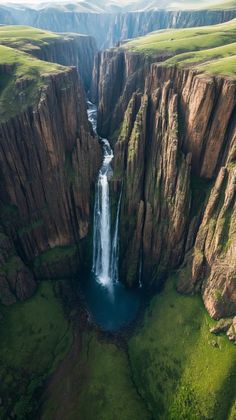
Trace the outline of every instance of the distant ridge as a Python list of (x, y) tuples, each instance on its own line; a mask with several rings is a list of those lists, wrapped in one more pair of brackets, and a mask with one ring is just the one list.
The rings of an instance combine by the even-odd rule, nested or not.
[(59, 2), (61, 1), (49, 1), (47, 2), (43, 1), (39, 4), (19, 2), (20, 0), (10, 2), (8, 1), (0, 0), (0, 5), (12, 8), (23, 8), (39, 10), (44, 10), (50, 8), (57, 9), (65, 12), (88, 13), (109, 13), (130, 12), (139, 11), (158, 10), (162, 9), (169, 10), (178, 10), (203, 9), (207, 8), (214, 9), (227, 9), (236, 7), (236, 1), (234, 0), (229, 1), (203, 0), (191, 0), (186, 2), (185, 0), (152, 0), (148, 1), (144, 0), (124, 0), (123, 2), (116, 0), (89, 0), (67, 1)]

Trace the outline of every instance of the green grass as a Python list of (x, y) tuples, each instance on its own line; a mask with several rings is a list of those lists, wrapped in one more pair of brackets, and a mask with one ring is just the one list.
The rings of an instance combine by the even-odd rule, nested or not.
[(197, 67), (201, 71), (212, 74), (230, 76), (236, 77), (236, 54), (235, 56), (221, 59), (208, 63), (207, 63)]
[(46, 251), (39, 256), (34, 259), (34, 265), (36, 268), (43, 264), (51, 263), (55, 263), (62, 260), (63, 258), (67, 258), (72, 257), (76, 254), (78, 248), (74, 245), (70, 246), (59, 246), (52, 248), (47, 251)]
[(86, 420), (143, 420), (150, 419), (150, 415), (146, 410), (144, 404), (134, 388), (130, 375), (129, 367), (126, 355), (123, 350), (118, 349), (116, 345), (100, 339), (95, 332), (85, 332), (82, 337), (81, 350), (76, 360), (66, 367), (66, 372), (63, 378), (63, 382), (57, 382), (51, 394), (44, 404), (42, 411), (42, 420), (49, 420), (56, 417), (60, 414), (61, 418), (65, 418), (68, 420), (79, 418)]
[(183, 67), (190, 66), (194, 66), (201, 71), (202, 71), (214, 74), (222, 74), (228, 76), (236, 76), (236, 43), (232, 43), (227, 45), (205, 50), (201, 51), (187, 53), (178, 55), (165, 61), (165, 65), (170, 66), (177, 65)]
[(199, 71), (215, 74), (220, 74), (236, 77), (236, 19), (233, 20), (222, 24), (205, 27), (191, 28), (184, 29), (164, 30), (158, 31), (136, 39), (125, 44), (123, 48), (136, 52), (144, 53), (148, 55), (163, 55), (166, 57), (165, 66), (171, 66), (175, 65), (182, 66), (193, 66), (199, 69)]
[(38, 390), (49, 373), (54, 369), (58, 362), (64, 357), (72, 343), (72, 334), (70, 326), (68, 322), (64, 317), (63, 310), (60, 303), (54, 294), (53, 288), (53, 284), (49, 282), (42, 282), (39, 286), (38, 290), (35, 296), (23, 303), (18, 303), (8, 308), (4, 307), (0, 307), (3, 318), (0, 323), (0, 393), (2, 403), (0, 407), (0, 418), (9, 418), (10, 413), (14, 412), (18, 419), (24, 419), (31, 418), (31, 414), (37, 407), (38, 401), (37, 396)]
[(19, 49), (26, 52), (30, 50), (38, 49), (43, 46), (47, 45), (61, 38), (61, 36), (51, 32), (31, 27), (27, 26), (15, 25), (4, 26), (0, 26), (0, 44), (14, 48)]
[(192, 420), (205, 419), (223, 420), (229, 418), (236, 396), (236, 350), (234, 345), (228, 341), (225, 336), (213, 336), (208, 329), (215, 323), (208, 315), (199, 297), (186, 297), (176, 293), (172, 281), (168, 281), (164, 291), (153, 299), (147, 312), (142, 326), (130, 341), (129, 346), (130, 357), (136, 383), (141, 393), (149, 405), (155, 419), (175, 420), (186, 419)]
[[(46, 87), (48, 82), (46, 78), (47, 75), (68, 71), (68, 68), (58, 65), (42, 61), (32, 57), (28, 54), (13, 49), (5, 46), (0, 46), (0, 80), (3, 76), (3, 80), (0, 85), (0, 122), (6, 121), (8, 119), (23, 111), (28, 107), (35, 105), (39, 100), (42, 89)], [(8, 71), (4, 70), (8, 65)]]

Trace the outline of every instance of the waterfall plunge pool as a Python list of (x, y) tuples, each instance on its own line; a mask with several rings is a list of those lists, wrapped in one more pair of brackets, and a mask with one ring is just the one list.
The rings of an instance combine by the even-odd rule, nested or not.
[(127, 289), (122, 283), (118, 282), (109, 287), (105, 286), (99, 282), (95, 275), (92, 272), (88, 279), (83, 282), (82, 291), (85, 298), (86, 304), (93, 321), (103, 330), (114, 332), (123, 328), (131, 322), (135, 320), (139, 310), (142, 298), (141, 289)]
[[(96, 187), (94, 211), (93, 242), (93, 265), (91, 273), (82, 285), (82, 292), (93, 321), (98, 324), (101, 329), (113, 332), (122, 329), (135, 319), (138, 313), (142, 299), (141, 288), (131, 289), (126, 288), (118, 279), (119, 238), (118, 232), (121, 195), (118, 201), (117, 215), (115, 225), (111, 227), (109, 187), (109, 181), (112, 176), (112, 170), (111, 163), (113, 159), (113, 152), (107, 139), (100, 139), (103, 147), (103, 162), (99, 172)], [(88, 117), (96, 134), (97, 123), (97, 107), (88, 101)]]

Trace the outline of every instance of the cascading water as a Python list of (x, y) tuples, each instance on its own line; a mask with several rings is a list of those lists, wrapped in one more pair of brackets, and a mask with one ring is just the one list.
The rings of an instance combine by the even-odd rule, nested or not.
[(99, 281), (104, 285), (110, 286), (113, 280), (110, 275), (111, 271), (111, 226), (110, 207), (109, 184), (109, 179), (112, 175), (111, 162), (114, 156), (111, 147), (106, 139), (101, 139), (103, 149), (104, 157), (101, 169), (100, 170), (96, 187), (95, 197), (94, 220), (93, 252), (93, 271)]
[[(118, 266), (119, 254), (119, 224), (122, 196), (122, 188), (119, 196), (114, 227), (111, 226), (110, 198), (109, 191), (109, 181), (113, 175), (111, 164), (113, 157), (113, 152), (107, 139), (100, 139), (103, 150), (103, 161), (98, 176), (95, 193), (94, 216), (93, 243), (93, 268), (90, 276), (85, 279), (83, 289), (88, 308), (93, 318), (103, 329), (111, 331), (118, 330), (131, 321), (136, 316), (140, 303), (140, 289), (127, 289), (119, 280)], [(97, 108), (92, 104), (88, 102), (88, 117), (96, 134), (97, 116)]]
[[(119, 198), (115, 226), (113, 239), (111, 239), (111, 222), (110, 205), (109, 182), (113, 174), (111, 165), (114, 155), (111, 147), (107, 139), (101, 138), (101, 140), (103, 151), (103, 162), (99, 172), (95, 194), (94, 217), (93, 250), (93, 265), (92, 270), (99, 282), (103, 285), (111, 288), (114, 283), (118, 281), (118, 277), (119, 239), (118, 234), (120, 209), (121, 203), (121, 193)], [(97, 112), (96, 108), (93, 104), (89, 103), (88, 117), (92, 124), (94, 130), (96, 133), (96, 126)]]

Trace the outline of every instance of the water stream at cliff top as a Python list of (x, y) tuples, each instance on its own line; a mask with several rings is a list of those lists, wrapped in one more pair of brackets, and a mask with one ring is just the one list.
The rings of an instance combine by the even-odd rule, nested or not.
[[(114, 156), (113, 151), (107, 139), (100, 138), (103, 151), (103, 161), (98, 176), (95, 192), (94, 214), (93, 225), (93, 264), (90, 278), (85, 280), (83, 290), (88, 308), (93, 319), (102, 329), (112, 331), (118, 330), (126, 325), (134, 319), (137, 314), (140, 305), (141, 297), (140, 290), (128, 289), (119, 281), (119, 272), (118, 268), (119, 256), (119, 222), (122, 197), (122, 187), (119, 194), (114, 225), (112, 227), (109, 182), (112, 178), (113, 172), (111, 164)], [(93, 127), (94, 132), (96, 133), (97, 119), (97, 111), (96, 106), (88, 102), (88, 117)]]

